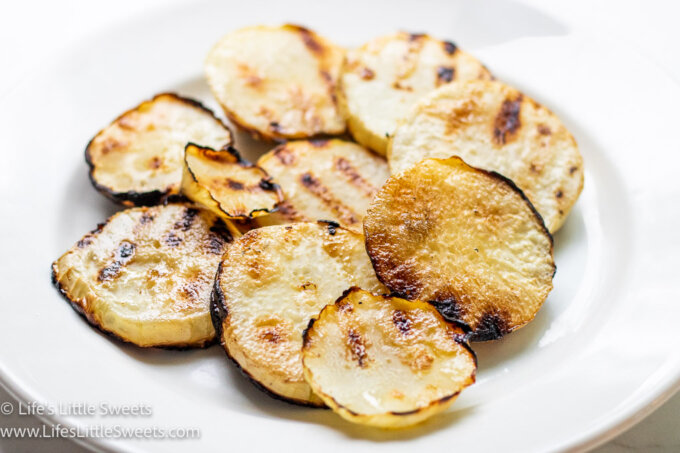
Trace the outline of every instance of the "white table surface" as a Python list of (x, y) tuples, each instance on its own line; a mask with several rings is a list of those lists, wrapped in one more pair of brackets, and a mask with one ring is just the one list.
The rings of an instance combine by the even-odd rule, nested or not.
[[(111, 2), (96, 0), (40, 0), (12, 2), (1, 0), (0, 9), (0, 107), (2, 98), (25, 74), (39, 63), (41, 57), (63, 49), (101, 28), (124, 20), (139, 13), (186, 0), (118, 0)], [(680, 83), (680, 2), (672, 0), (633, 1), (623, 0), (522, 0), (555, 16), (574, 27), (584, 27), (621, 42), (650, 59), (650, 63), (658, 65)], [(645, 452), (680, 452), (680, 392), (636, 426), (595, 450), (600, 453)], [(82, 452), (87, 451), (68, 440), (10, 439), (0, 437), (0, 452)], [(0, 416), (0, 427), (40, 427), (42, 422), (31, 416)], [(13, 398), (0, 388), (0, 404), (7, 401), (14, 402)]]

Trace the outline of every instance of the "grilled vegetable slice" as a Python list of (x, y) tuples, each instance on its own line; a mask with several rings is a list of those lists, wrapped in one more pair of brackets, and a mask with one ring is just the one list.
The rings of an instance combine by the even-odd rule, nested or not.
[(305, 332), (302, 352), (304, 376), (316, 394), (337, 413), (351, 422), (385, 428), (401, 428), (419, 423), (450, 406), (461, 391), (475, 381), (476, 357), (465, 341), (465, 334), (460, 327), (447, 323), (432, 305), (422, 302), (375, 295), (357, 288), (351, 288), (335, 304), (326, 306)]
[(257, 164), (264, 169), (281, 185), (285, 200), (278, 213), (262, 219), (262, 223), (281, 223), (322, 219), (334, 220), (348, 227), (360, 228), (366, 210), (372, 198), (388, 177), (388, 170), (385, 160), (354, 143), (336, 139), (326, 140), (296, 141), (281, 145), (260, 158)]
[(108, 197), (127, 206), (151, 205), (157, 204), (165, 197), (179, 193), (182, 176), (184, 149), (189, 141), (216, 149), (226, 148), (233, 142), (230, 130), (209, 110), (196, 101), (169, 93), (160, 94), (118, 117), (115, 121), (97, 134), (89, 143), (86, 150), (86, 159), (90, 169), (90, 178), (95, 188)]
[(456, 155), (475, 167), (496, 171), (513, 180), (524, 192), (542, 216), (549, 230), (553, 232), (558, 230), (579, 196), (583, 186), (583, 162), (574, 138), (554, 114), (514, 88), (496, 81), (469, 81), (440, 88), (420, 101), (396, 132), (391, 142), (388, 157), (391, 173), (397, 173), (427, 157), (445, 158)]
[(348, 128), (357, 141), (381, 154), (385, 154), (389, 135), (393, 134), (399, 120), (407, 114), (411, 107), (417, 100), (437, 87), (450, 82), (471, 79), (487, 79), (491, 77), (487, 69), (477, 60), (450, 42), (440, 41), (427, 35), (401, 32), (377, 38), (348, 53), (341, 77), (341, 99), (348, 116)]
[(523, 326), (534, 318), (552, 288), (552, 280), (555, 270), (552, 238), (539, 215), (523, 194), (511, 181), (496, 173), (475, 169), (454, 156), (448, 159), (427, 159), (399, 174), (392, 176), (377, 195), (367, 213), (364, 224), (367, 250), (379, 279), (395, 293), (404, 297), (432, 302), (447, 318), (463, 321), (473, 329), (472, 340), (496, 339)]
[(209, 312), (211, 288), (220, 259), (232, 239), (224, 221), (209, 211), (182, 203), (151, 207), (132, 208), (117, 213), (91, 233), (86, 235), (53, 264), (53, 279), (60, 291), (91, 324), (125, 341), (144, 347), (200, 347), (214, 341), (215, 333)]
[(384, 290), (383, 286), (378, 282), (365, 251), (363, 237), (332, 223), (320, 222), (273, 226), (252, 230), (233, 243), (225, 255), (217, 275), (213, 297), (214, 322), (220, 339), (227, 353), (253, 382), (278, 398), (300, 404), (319, 406), (324, 405), (313, 393), (303, 377), (301, 358), (302, 334), (310, 319), (318, 314), (325, 305), (332, 303), (348, 287), (358, 285), (373, 290)]
[(283, 198), (278, 185), (274, 183), (263, 169), (242, 160), (235, 148), (219, 151), (190, 144), (185, 148), (184, 171), (182, 185), (182, 193), (192, 200), (206, 207), (218, 215), (227, 218), (246, 219), (264, 215), (274, 210)]
[(344, 55), (343, 50), (308, 29), (293, 25), (277, 26), (256, 26), (243, 28), (232, 32), (223, 37), (208, 54), (205, 65), (205, 71), (210, 88), (231, 121), (258, 138), (279, 140), (314, 136), (320, 134), (338, 134), (344, 131), (345, 123), (337, 104), (336, 86)]

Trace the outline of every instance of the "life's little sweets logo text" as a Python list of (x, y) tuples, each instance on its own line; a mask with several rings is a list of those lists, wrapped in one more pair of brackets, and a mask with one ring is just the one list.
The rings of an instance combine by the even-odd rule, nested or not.
[(137, 417), (141, 418), (146, 417), (150, 417), (154, 414), (151, 406), (143, 403), (125, 404), (116, 404), (105, 402), (99, 403), (77, 402), (67, 402), (55, 404), (47, 404), (39, 402), (20, 402), (13, 404), (8, 401), (0, 405), (0, 410), (3, 415), (8, 415), (15, 414), (22, 416), (58, 416), (81, 417)]
[(54, 404), (47, 404), (39, 402), (19, 402), (15, 403), (9, 402), (4, 402), (0, 404), (0, 412), (3, 415), (36, 416), (59, 416), (82, 417), (150, 417), (154, 414), (151, 405), (141, 403), (127, 404), (116, 404), (105, 402), (99, 403), (75, 402), (69, 402)]

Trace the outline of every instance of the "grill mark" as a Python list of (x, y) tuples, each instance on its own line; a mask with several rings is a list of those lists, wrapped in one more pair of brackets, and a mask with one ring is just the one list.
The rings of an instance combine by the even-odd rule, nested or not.
[(352, 166), (350, 162), (342, 157), (338, 157), (335, 162), (335, 168), (343, 174), (348, 180), (352, 184), (364, 192), (367, 196), (372, 197), (377, 192), (377, 188), (373, 186), (370, 182), (363, 178), (356, 168)]
[(217, 255), (222, 255), (226, 244), (232, 240), (232, 236), (223, 220), (218, 218), (215, 223), (211, 226), (207, 240), (205, 244), (208, 252)]
[(437, 84), (438, 86), (444, 83), (450, 82), (454, 79), (455, 75), (455, 68), (446, 66), (439, 66), (437, 69)]
[(520, 110), (523, 95), (519, 94), (515, 100), (506, 99), (503, 103), (494, 123), (493, 138), (494, 143), (502, 146), (512, 140), (520, 127)]
[(179, 245), (182, 241), (182, 237), (181, 239), (177, 234), (173, 232), (169, 232), (166, 236), (164, 240), (165, 244), (169, 246), (170, 247), (175, 247)]
[(402, 310), (395, 310), (393, 313), (392, 320), (395, 325), (400, 332), (404, 335), (408, 335), (411, 331), (411, 321)]
[(195, 219), (199, 212), (197, 208), (186, 208), (182, 215), (182, 218), (173, 225), (173, 229), (184, 231), (188, 231), (191, 227)]
[(448, 54), (453, 55), (457, 50), (457, 45), (454, 43), (449, 41), (445, 41), (442, 43), (444, 51)]
[(541, 124), (537, 127), (539, 134), (544, 135), (549, 135), (551, 134), (551, 130), (547, 125)]
[(363, 67), (360, 71), (359, 76), (364, 80), (372, 80), (375, 76), (375, 72), (369, 68), (367, 67)]
[(322, 44), (316, 40), (312, 32), (306, 28), (297, 26), (299, 27), (296, 27), (302, 38), (303, 42), (308, 49), (318, 56), (321, 56), (326, 52)]
[(244, 190), (244, 184), (238, 181), (233, 180), (228, 178), (226, 181), (227, 185), (232, 189), (236, 191), (239, 191)]
[(289, 149), (284, 146), (274, 151), (274, 156), (284, 165), (290, 165), (294, 163), (296, 159), (294, 153)]
[(149, 165), (149, 167), (152, 169), (157, 169), (161, 167), (162, 165), (162, 160), (160, 157), (156, 156), (155, 156), (150, 160)]
[(113, 279), (118, 276), (122, 268), (123, 267), (130, 262), (134, 255), (136, 247), (135, 244), (128, 241), (122, 241), (118, 247), (114, 254), (113, 261), (107, 266), (101, 269), (98, 276), (98, 281), (101, 282)]
[(318, 197), (322, 202), (325, 205), (339, 217), (343, 223), (352, 224), (358, 223), (358, 215), (336, 198), (333, 195), (328, 188), (321, 183), (318, 179), (309, 172), (306, 172), (300, 176), (299, 180), (302, 185), (309, 190), (309, 192)]
[(367, 359), (366, 346), (363, 339), (360, 334), (353, 329), (349, 329), (347, 339), (347, 343), (349, 347), (352, 358), (358, 363), (359, 367), (364, 368), (366, 365)]

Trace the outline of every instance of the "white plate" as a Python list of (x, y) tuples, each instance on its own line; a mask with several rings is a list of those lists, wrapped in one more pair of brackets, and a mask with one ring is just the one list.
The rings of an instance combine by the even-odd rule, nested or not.
[[(101, 33), (45, 63), (1, 101), (0, 124), (3, 130), (2, 233), (0, 328), (0, 379), (19, 399), (45, 403), (148, 404), (154, 415), (146, 418), (44, 417), (69, 426), (112, 425), (201, 428), (201, 441), (84, 440), (100, 448), (136, 451), (181, 451), (190, 448), (231, 451), (275, 449), (281, 451), (321, 448), (325, 451), (401, 451), (430, 448), (483, 451), (544, 451), (576, 449), (596, 445), (634, 423), (677, 389), (680, 378), (679, 280), (680, 259), (677, 121), (680, 90), (669, 78), (631, 51), (570, 30), (555, 19), (520, 4), (496, 1), (413, 2), (344, 0), (338, 9), (321, 2), (284, 1), (267, 4), (252, 0), (235, 6), (221, 2), (199, 3), (140, 18)], [(344, 45), (355, 45), (373, 36), (400, 28), (452, 39), (480, 57), (498, 77), (519, 87), (558, 113), (577, 137), (586, 163), (586, 189), (563, 229), (555, 236), (557, 271), (553, 293), (533, 323), (499, 343), (475, 345), (480, 367), (477, 384), (465, 392), (450, 411), (417, 428), (399, 432), (381, 432), (347, 424), (330, 412), (299, 408), (267, 398), (237, 373), (219, 348), (191, 352), (143, 351), (117, 343), (93, 330), (62, 300), (50, 283), (50, 263), (82, 235), (117, 209), (89, 186), (83, 156), (84, 146), (93, 134), (121, 112), (157, 92), (171, 90), (198, 97), (214, 107), (202, 78), (202, 59), (214, 41), (226, 31), (244, 24), (287, 22), (304, 23)], [(252, 156), (252, 142), (240, 136), (238, 144)]]

